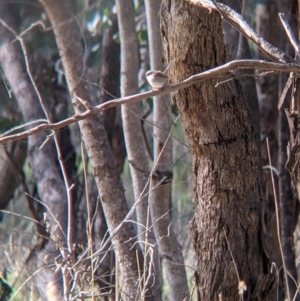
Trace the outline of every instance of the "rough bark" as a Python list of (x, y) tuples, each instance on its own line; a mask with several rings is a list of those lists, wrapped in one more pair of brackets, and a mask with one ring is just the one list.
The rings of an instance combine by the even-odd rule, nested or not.
[[(41, 150), (40, 147), (46, 140), (46, 133), (40, 133), (32, 136), (28, 140), (28, 153), (31, 167), (33, 171), (34, 179), (37, 186), (39, 197), (49, 210), (47, 216), (47, 220), (53, 240), (49, 241), (43, 250), (39, 253), (37, 262), (39, 267), (53, 263), (55, 258), (59, 253), (56, 242), (62, 246), (65, 245), (66, 222), (67, 212), (65, 187), (55, 161), (55, 154), (49, 140)], [(1, 31), (0, 62), (5, 75), (16, 98), (22, 114), (24, 122), (45, 118), (39, 100), (28, 75), (24, 63), (24, 55), (18, 42), (10, 43), (16, 38), (8, 29), (1, 25)], [(43, 300), (60, 300), (62, 289), (61, 273), (54, 273), (49, 267), (45, 267), (37, 274), (38, 288)], [(0, 3), (0, 18), (15, 31), (18, 32), (17, 16), (13, 7), (6, 3)], [(56, 221), (61, 225), (58, 227)]]
[[(191, 149), (193, 159), (194, 199), (197, 205), (190, 227), (198, 262), (199, 271), (197, 281), (199, 300), (240, 300), (241, 294), (245, 300), (272, 300), (275, 276), (271, 274), (264, 220), (263, 201), (259, 174), (257, 149), (255, 141), (255, 132), (248, 108), (242, 94), (242, 89), (237, 79), (215, 86), (222, 78), (202, 82), (174, 93), (172, 98), (179, 111)], [(162, 8), (162, 27), (165, 63), (175, 59), (174, 67), (169, 71), (172, 84), (180, 81), (191, 75), (224, 63), (227, 56), (223, 39), (221, 19), (219, 14), (196, 6), (197, 1), (175, 1), (164, 0)], [(239, 280), (246, 284), (247, 290), (238, 291)]]
[[(153, 122), (155, 126), (153, 131), (154, 147), (154, 156), (155, 168), (150, 181), (150, 192), (149, 199), (151, 211), (151, 216), (154, 228), (155, 235), (158, 242), (159, 252), (163, 259), (163, 266), (166, 276), (169, 288), (169, 296), (170, 300), (183, 300), (189, 296), (189, 292), (181, 247), (178, 242), (175, 234), (173, 228), (170, 211), (171, 195), (171, 185), (173, 176), (172, 153), (172, 140), (169, 135), (172, 130), (172, 118), (170, 94), (154, 97), (154, 111)], [(149, 44), (151, 69), (163, 71), (164, 67), (162, 63), (162, 45), (161, 38), (159, 34), (160, 24), (158, 15), (161, 2), (160, 0), (145, 0)], [(159, 300), (157, 292), (155, 300)]]
[[(113, 157), (103, 124), (97, 116), (92, 117), (79, 122), (80, 129), (99, 191), (101, 201), (110, 233), (120, 226), (118, 230), (112, 237), (112, 242), (115, 249), (120, 271), (120, 276), (123, 281), (124, 300), (132, 300), (136, 298), (139, 289), (138, 260), (142, 259), (142, 255), (139, 246), (136, 242), (136, 235), (132, 223), (122, 223), (124, 220), (128, 211), (123, 189), (116, 167), (115, 161)], [(76, 113), (81, 113), (91, 106), (95, 105), (95, 101), (92, 90), (88, 82), (86, 74), (84, 58), (84, 51), (82, 47), (79, 28), (72, 9), (71, 1), (66, 0), (62, 2), (59, 0), (41, 0), (40, 2), (43, 4), (51, 22), (62, 61), (69, 89), (72, 94), (72, 103)], [(82, 99), (80, 102), (77, 97)]]
[[(251, 115), (256, 131), (256, 141), (258, 150), (259, 162), (259, 167), (262, 173), (261, 147), (260, 128), (260, 111), (258, 97), (256, 87), (256, 81), (254, 77), (254, 70), (236, 71), (236, 74), (238, 77), (242, 86), (243, 90), (244, 97), (249, 107)], [(250, 49), (249, 44), (246, 38), (236, 30), (235, 30), (231, 24), (224, 22), (223, 27), (225, 30), (225, 36), (227, 47), (229, 54), (229, 60), (240, 59), (250, 59), (252, 58)], [(226, 0), (226, 4), (237, 12), (241, 13), (242, 6), (245, 5), (245, 1), (231, 0)]]

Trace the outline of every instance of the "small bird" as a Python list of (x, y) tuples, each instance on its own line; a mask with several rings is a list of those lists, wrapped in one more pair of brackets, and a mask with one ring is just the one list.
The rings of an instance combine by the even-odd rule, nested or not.
[(151, 85), (154, 90), (157, 90), (163, 87), (167, 82), (169, 78), (168, 76), (163, 73), (164, 72), (153, 70), (149, 70), (151, 71), (147, 71), (145, 75), (149, 84)]

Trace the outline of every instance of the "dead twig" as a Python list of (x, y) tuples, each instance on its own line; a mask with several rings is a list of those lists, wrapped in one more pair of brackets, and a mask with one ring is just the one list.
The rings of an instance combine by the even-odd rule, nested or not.
[(300, 73), (300, 66), (295, 63), (277, 63), (260, 60), (234, 60), (223, 65), (203, 72), (192, 76), (181, 82), (173, 85), (168, 86), (162, 89), (154, 91), (150, 91), (129, 96), (112, 100), (94, 107), (92, 109), (80, 114), (76, 114), (71, 117), (56, 123), (41, 124), (30, 129), (13, 135), (4, 136), (5, 134), (0, 137), (0, 145), (11, 141), (20, 140), (42, 131), (56, 131), (64, 127), (93, 116), (104, 110), (115, 107), (120, 105), (134, 102), (159, 95), (167, 94), (187, 87), (198, 82), (216, 77), (220, 78), (222, 74), (227, 75), (225, 77), (234, 70), (239, 70), (252, 69), (264, 71), (285, 72), (289, 73), (293, 71), (296, 75)]

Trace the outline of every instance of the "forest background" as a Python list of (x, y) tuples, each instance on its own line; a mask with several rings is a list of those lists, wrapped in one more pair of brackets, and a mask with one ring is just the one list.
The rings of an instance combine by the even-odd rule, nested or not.
[[(224, 300), (299, 300), (299, 200), (298, 112), (299, 36), (299, 5), (297, 1), (263, 1), (229, 0), (218, 3), (206, 0), (134, 0), (72, 0), (8, 1), (0, 0), (0, 62), (2, 79), (0, 83), (0, 130), (1, 156), (0, 161), (1, 257), (0, 300)], [(144, 75), (149, 70), (164, 70), (167, 66), (168, 84), (162, 89), (152, 90)]]

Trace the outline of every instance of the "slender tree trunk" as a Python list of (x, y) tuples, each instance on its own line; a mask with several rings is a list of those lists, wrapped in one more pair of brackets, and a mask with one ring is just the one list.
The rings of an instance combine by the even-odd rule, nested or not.
[[(151, 295), (154, 288), (156, 296), (160, 294), (158, 292), (160, 280), (156, 273), (155, 266), (158, 267), (157, 262), (157, 258), (155, 259), (156, 264), (150, 261), (157, 256), (151, 256), (148, 251), (149, 245), (155, 245), (155, 240), (153, 232), (147, 230), (150, 225), (148, 201), (147, 194), (149, 189), (148, 182), (148, 176), (149, 170), (145, 145), (143, 139), (140, 106), (139, 102), (122, 106), (122, 116), (126, 146), (133, 184), (135, 200), (138, 204), (136, 208), (137, 216), (138, 239), (141, 245), (145, 260), (144, 265), (145, 267), (143, 275), (147, 296), (149, 293), (147, 290), (151, 289)], [(138, 82), (139, 58), (139, 48), (135, 26), (133, 4), (133, 0), (116, 0), (117, 7), (121, 47), (121, 93), (122, 97), (138, 93)]]
[[(195, 250), (197, 255), (199, 272), (196, 281), (200, 300), (240, 300), (242, 295), (246, 300), (273, 300), (273, 292), (275, 275), (271, 274), (264, 220), (264, 206), (259, 175), (257, 147), (255, 141), (255, 132), (248, 108), (242, 94), (242, 90), (238, 80), (223, 81), (226, 77), (217, 79), (209, 80), (178, 91), (173, 94), (173, 100), (179, 111), (191, 149), (193, 159), (194, 199), (197, 205), (190, 227)], [(224, 63), (227, 56), (223, 39), (221, 18), (219, 14), (196, 6), (199, 1), (193, 0), (183, 2), (178, 0), (170, 1), (165, 0), (161, 9), (164, 52), (166, 63), (175, 59), (175, 64), (169, 73), (173, 84), (194, 74)]]
[[(79, 122), (80, 129), (91, 164), (99, 192), (109, 230), (112, 235), (112, 241), (116, 254), (119, 265), (120, 273), (123, 283), (124, 300), (134, 300), (137, 296), (139, 292), (139, 280), (138, 265), (142, 266), (142, 255), (139, 246), (136, 242), (136, 234), (132, 223), (127, 222), (123, 222), (128, 211), (123, 189), (116, 167), (104, 127), (97, 116)], [(95, 104), (91, 87), (89, 86), (85, 68), (84, 53), (81, 42), (80, 30), (72, 9), (71, 1), (67, 0), (40, 0), (45, 8), (53, 27), (56, 40), (61, 57), (69, 89), (72, 94), (72, 102), (76, 113), (81, 113)]]
[[(171, 130), (172, 132), (172, 119), (170, 95), (163, 95), (154, 98), (154, 114), (153, 118), (154, 128), (153, 134), (154, 140), (154, 161), (155, 167), (151, 179), (151, 189), (149, 199), (151, 211), (151, 216), (154, 228), (156, 238), (158, 242), (159, 252), (163, 259), (163, 266), (169, 286), (169, 296), (170, 300), (183, 300), (189, 296), (189, 292), (181, 247), (178, 242), (174, 232), (170, 212), (169, 214), (171, 199), (171, 185), (173, 176), (172, 147)], [(149, 43), (151, 69), (163, 71), (164, 67), (162, 63), (162, 44), (159, 32), (160, 23), (158, 15), (161, 2), (160, 0), (145, 0)]]
[[(124, 131), (126, 146), (133, 184), (135, 201), (140, 201), (136, 208), (137, 212), (137, 216), (139, 240), (145, 242), (145, 228), (147, 225), (147, 218), (148, 204), (146, 195), (148, 191), (147, 186), (149, 169), (148, 166), (146, 150), (143, 140), (141, 125), (141, 117), (140, 104), (136, 103), (122, 106), (122, 116)], [(139, 50), (137, 36), (135, 28), (133, 4), (133, 0), (116, 0), (121, 44), (121, 91), (122, 97), (138, 93)], [(144, 248), (143, 242), (141, 247)]]

